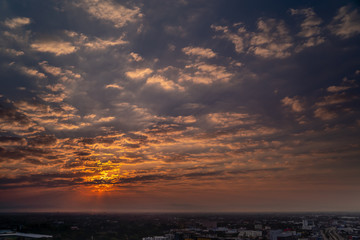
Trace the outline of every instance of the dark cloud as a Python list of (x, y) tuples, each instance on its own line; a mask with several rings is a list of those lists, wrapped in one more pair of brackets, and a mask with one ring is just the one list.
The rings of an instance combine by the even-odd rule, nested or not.
[(101, 138), (81, 138), (83, 139), (79, 140), (79, 143), (89, 144), (102, 143), (111, 144), (116, 140), (112, 138), (105, 138), (99, 137)]
[(0, 136), (0, 142), (6, 142), (15, 143), (20, 142), (24, 139), (19, 137), (5, 136)]
[(119, 183), (129, 184), (130, 183), (145, 183), (154, 181), (169, 180), (174, 180), (178, 177), (174, 176), (160, 175), (144, 175), (142, 176), (138, 176), (127, 178), (123, 178), (119, 179)]
[(13, 160), (26, 159), (34, 157), (39, 157), (44, 159), (57, 159), (57, 157), (55, 156), (51, 156), (51, 151), (47, 149), (30, 147), (22, 146), (12, 146), (8, 147), (0, 147), (0, 159), (3, 161), (9, 160)]
[(28, 158), (24, 160), (26, 161), (24, 162), (30, 163), (36, 165), (47, 165), (47, 164), (37, 159)]
[(145, 135), (131, 133), (127, 133), (129, 134), (125, 134), (127, 135), (125, 136), (135, 140), (143, 141), (147, 140), (148, 137)]
[(140, 148), (140, 145), (138, 144), (124, 144), (125, 147), (134, 148)]
[(53, 135), (40, 135), (30, 138), (26, 139), (28, 140), (28, 144), (33, 146), (40, 145), (51, 145), (56, 143), (57, 142), (57, 138)]
[(160, 122), (155, 125), (151, 126), (148, 130), (149, 133), (154, 134), (164, 134), (179, 131), (185, 130), (186, 128), (186, 127), (181, 125), (170, 123), (166, 123)]
[(91, 155), (91, 152), (86, 152), (82, 151), (80, 152), (74, 152), (79, 156), (87, 156)]
[(211, 172), (196, 172), (185, 174), (184, 177), (193, 178), (208, 177), (212, 177), (222, 175), (224, 174), (224, 171), (215, 171)]
[(3, 161), (7, 159), (20, 159), (26, 156), (23, 152), (18, 151), (14, 150), (10, 150), (0, 147), (0, 159)]
[(230, 171), (229, 172), (229, 173), (234, 174), (244, 174), (260, 172), (275, 172), (288, 170), (288, 168), (284, 167), (280, 167), (276, 168), (271, 168), (255, 169), (241, 169)]
[(93, 173), (77, 172), (69, 172), (65, 173), (53, 173), (39, 174), (35, 174), (24, 176), (20, 176), (13, 178), (0, 178), (0, 187), (4, 189), (11, 188), (15, 188), (32, 187), (36, 186), (43, 187), (55, 187), (70, 186), (80, 184), (84, 182), (82, 177), (87, 176), (91, 176)]
[(79, 167), (81, 167), (85, 164), (81, 161), (77, 160), (68, 160), (63, 167), (66, 169), (69, 169)]
[(3, 119), (1, 120), (9, 122), (11, 123), (15, 122), (26, 126), (30, 124), (30, 119), (25, 115), (17, 111), (16, 108), (11, 105), (5, 106), (1, 104), (0, 105), (0, 119)]

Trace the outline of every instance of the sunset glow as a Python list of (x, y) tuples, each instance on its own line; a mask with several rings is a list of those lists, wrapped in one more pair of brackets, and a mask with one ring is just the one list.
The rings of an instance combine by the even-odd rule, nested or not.
[(221, 1), (215, 0), (147, 1), (90, 0), (62, 1), (5, 0), (0, 3), (0, 69), (0, 211), (55, 211), (168, 212), (311, 211), (360, 211), (360, 8), (357, 1), (315, 1), (311, 3), (303, 1)]

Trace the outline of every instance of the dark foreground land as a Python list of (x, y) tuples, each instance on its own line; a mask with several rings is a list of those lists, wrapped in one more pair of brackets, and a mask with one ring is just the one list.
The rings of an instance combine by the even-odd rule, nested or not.
[(233, 240), (248, 239), (263, 240), (267, 239), (274, 240), (358, 240), (360, 235), (360, 214), (340, 213), (322, 213), (254, 214), (79, 214), (51, 213), (0, 213), (0, 235), (0, 239), (33, 239), (26, 237), (2, 236), (1, 232), (18, 232), (51, 235), (53, 239), (96, 239), (113, 240), (117, 239), (140, 240), (221, 240)]

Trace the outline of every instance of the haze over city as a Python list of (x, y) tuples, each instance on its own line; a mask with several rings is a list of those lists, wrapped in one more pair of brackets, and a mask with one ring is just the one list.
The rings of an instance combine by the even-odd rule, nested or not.
[(2, 0), (0, 7), (0, 212), (225, 212), (360, 211), (360, 90), (360, 7), (358, 1), (294, 1), (144, 0), (128, 1), (106, 0), (43, 1), (27, 0)]

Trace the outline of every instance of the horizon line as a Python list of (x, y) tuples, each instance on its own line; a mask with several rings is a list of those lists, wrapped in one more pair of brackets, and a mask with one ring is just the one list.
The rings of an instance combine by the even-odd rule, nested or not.
[(102, 211), (98, 210), (94, 211), (74, 211), (70, 210), (54, 211), (1, 211), (0, 209), (0, 214), (59, 214), (136, 214), (134, 215), (141, 214), (360, 214), (360, 211)]

